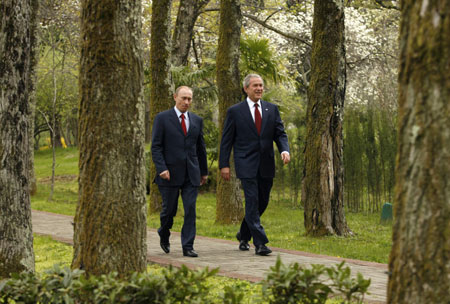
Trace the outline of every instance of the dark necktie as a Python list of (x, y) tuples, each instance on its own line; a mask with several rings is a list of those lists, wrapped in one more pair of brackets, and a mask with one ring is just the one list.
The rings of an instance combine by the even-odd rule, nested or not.
[(181, 125), (183, 132), (185, 136), (187, 135), (187, 131), (185, 122), (185, 118), (184, 114), (182, 114), (180, 115), (181, 121)]
[(260, 135), (261, 129), (261, 115), (259, 109), (258, 110), (259, 104), (255, 103), (255, 124), (258, 134), (259, 135)]

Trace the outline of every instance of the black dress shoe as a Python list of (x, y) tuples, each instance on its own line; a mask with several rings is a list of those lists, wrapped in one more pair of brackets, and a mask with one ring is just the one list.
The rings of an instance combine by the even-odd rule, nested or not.
[(255, 250), (255, 254), (257, 255), (266, 256), (270, 254), (271, 253), (273, 252), (266, 246), (264, 245), (258, 245), (260, 246), (256, 246)]
[(198, 255), (196, 251), (192, 249), (183, 249), (183, 256), (194, 257), (198, 257)]
[(241, 240), (239, 246), (239, 250), (244, 251), (249, 251), (250, 247), (249, 243), (247, 243), (249, 242), (245, 240)]
[(240, 243), (239, 246), (239, 250), (244, 251), (248, 251), (250, 248), (250, 244), (249, 246), (248, 240), (243, 240), (241, 239), (241, 235), (239, 231), (236, 235), (236, 237)]
[(160, 245), (162, 249), (165, 253), (169, 253), (170, 251), (170, 243), (160, 242)]

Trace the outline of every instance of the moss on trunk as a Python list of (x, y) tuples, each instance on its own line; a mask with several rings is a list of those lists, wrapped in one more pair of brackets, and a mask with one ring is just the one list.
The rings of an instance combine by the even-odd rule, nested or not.
[(443, 1), (419, 1), (405, 0), (402, 4), (402, 15), (400, 39), (401, 51), (399, 77), (399, 101), (398, 144), (394, 214), (393, 245), (389, 261), (390, 277), (388, 285), (388, 303), (447, 303), (449, 299), (450, 279), (450, 125), (450, 3)]
[(144, 150), (144, 108), (142, 92), (143, 70), (140, 42), (141, 26), (141, 6), (140, 1), (123, 0), (119, 1), (108, 0), (94, 1), (82, 1), (82, 36), (80, 74), (79, 78), (80, 98), (78, 134), (79, 138), (79, 198), (75, 219), (73, 268), (84, 268), (88, 274), (99, 274), (117, 271), (123, 275), (133, 271), (144, 271), (146, 264), (146, 216)]
[(314, 6), (313, 41), (311, 63), (311, 78), (308, 93), (307, 120), (307, 132), (305, 150), (305, 164), (302, 193), (302, 201), (304, 205), (304, 223), (307, 233), (313, 235), (325, 235), (330, 234), (347, 235), (351, 233), (345, 221), (343, 195), (343, 149), (342, 122), (346, 80), (344, 34), (344, 18), (343, 1), (323, 0), (316, 0)]
[[(172, 97), (173, 88), (171, 87), (170, 68), (170, 14), (172, 1), (162, 0), (152, 1), (151, 39), (150, 67), (151, 71), (150, 87), (150, 125), (152, 126), (154, 118), (157, 114), (174, 106), (174, 101)], [(162, 199), (157, 186), (153, 181), (156, 176), (156, 169), (152, 160), (150, 158), (150, 212), (159, 212), (162, 208)]]
[(0, 278), (7, 277), (13, 272), (34, 271), (34, 260), (30, 197), (30, 167), (32, 163), (29, 137), (31, 133), (30, 114), (31, 110), (29, 101), (30, 97), (34, 95), (33, 74), (35, 62), (34, 57), (36, 18), (38, 1), (15, 1), (5, 0), (0, 3), (0, 113), (0, 257)]
[[(219, 41), (216, 62), (217, 76), (217, 85), (219, 92), (219, 133), (221, 136), (226, 113), (228, 108), (242, 99), (239, 68), (238, 64), (240, 52), (239, 48), (242, 18), (240, 7), (240, 2), (235, 0), (221, 1), (220, 12)], [(240, 188), (240, 182), (235, 175), (233, 159), (230, 159), (232, 178), (228, 181), (223, 180), (218, 171), (216, 201), (216, 222), (221, 223), (231, 223), (241, 221), (243, 217), (243, 201)]]

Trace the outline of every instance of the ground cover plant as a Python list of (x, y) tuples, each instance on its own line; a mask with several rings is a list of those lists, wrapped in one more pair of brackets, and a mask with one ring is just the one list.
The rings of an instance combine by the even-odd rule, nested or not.
[[(240, 280), (217, 276), (217, 269), (190, 270), (184, 266), (178, 269), (150, 264), (145, 273), (134, 273), (127, 276), (122, 276), (115, 272), (99, 276), (85, 277), (82, 270), (70, 270), (69, 266), (72, 256), (72, 246), (56, 242), (49, 237), (35, 235), (34, 244), (36, 259), (36, 273), (13, 274), (10, 279), (0, 281), (0, 303), (228, 303), (232, 304), (243, 303), (362, 303), (370, 281), (359, 275), (355, 278), (351, 277), (350, 269), (342, 264), (332, 267), (316, 265), (306, 268), (296, 264), (284, 265), (279, 258), (276, 263), (270, 270), (266, 278), (260, 283), (252, 283)], [(328, 299), (337, 294), (342, 298)]]
[[(58, 242), (47, 236), (34, 235), (35, 268), (39, 277), (45, 276), (47, 272), (53, 275), (58, 274), (60, 277), (69, 276), (69, 272), (66, 268), (70, 267), (73, 251), (72, 246)], [(208, 292), (205, 296), (206, 300), (212, 303), (223, 303), (219, 300), (225, 296), (224, 291), (231, 289), (235, 291), (235, 296), (239, 296), (236, 291), (240, 291), (245, 295), (240, 296), (241, 303), (255, 303), (260, 301), (262, 288), (261, 284), (256, 284), (246, 281), (229, 278), (212, 274), (207, 276), (206, 273), (202, 273), (205, 279), (203, 283)], [(147, 275), (162, 278), (164, 271), (168, 268), (153, 264), (147, 266)], [(188, 277), (187, 269), (184, 269), (180, 274)], [(22, 275), (22, 281), (26, 278), (31, 276)], [(112, 279), (115, 275), (111, 275), (108, 279)], [(75, 272), (74, 275), (78, 276), (79, 274)], [(232, 296), (229, 293), (228, 297)]]
[[(270, 240), (270, 246), (333, 256), (383, 263), (387, 263), (391, 245), (391, 225), (380, 225), (380, 213), (346, 213), (346, 219), (355, 236), (345, 238), (336, 236), (319, 238), (305, 236), (303, 221), (303, 210), (288, 202), (272, 200), (269, 205), (267, 210), (261, 219)], [(35, 152), (35, 168), (38, 185), (38, 193), (32, 197), (32, 209), (41, 210), (69, 215), (75, 214), (78, 191), (77, 177), (78, 163), (78, 153), (75, 148), (57, 149), (57, 160), (54, 196), (52, 201), (47, 201), (50, 189), (51, 163), (51, 153), (47, 150)], [(215, 223), (215, 198), (214, 193), (200, 193), (197, 202), (197, 235), (234, 240), (239, 224), (231, 225), (220, 225)], [(159, 224), (159, 214), (150, 214), (148, 218), (148, 227), (157, 228)], [(172, 230), (180, 232), (182, 223), (182, 208), (180, 208)]]

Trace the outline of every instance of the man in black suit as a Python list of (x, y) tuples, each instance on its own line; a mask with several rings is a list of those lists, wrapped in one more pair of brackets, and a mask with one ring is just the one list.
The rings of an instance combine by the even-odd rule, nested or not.
[(160, 245), (165, 253), (170, 253), (170, 230), (173, 225), (173, 219), (176, 214), (178, 205), (178, 199), (180, 190), (184, 208), (184, 221), (181, 233), (181, 240), (184, 256), (197, 257), (197, 253), (193, 247), (196, 231), (196, 200), (198, 192), (198, 187), (206, 182), (208, 175), (206, 150), (203, 135), (203, 119), (188, 110), (192, 101), (193, 92), (189, 87), (181, 86), (176, 91), (174, 95), (175, 104), (174, 108), (160, 113), (155, 117), (152, 132), (152, 144), (151, 148), (152, 156), (157, 172), (155, 180), (162, 197), (162, 210), (160, 214), (161, 227), (157, 230), (160, 237)]
[(236, 175), (241, 181), (245, 197), (245, 217), (241, 224), (240, 230), (235, 237), (240, 241), (239, 250), (250, 250), (249, 242), (253, 236), (256, 255), (269, 255), (272, 251), (265, 245), (269, 242), (263, 227), (259, 221), (268, 204), (275, 171), (273, 142), (275, 142), (280, 152), (283, 163), (287, 164), (290, 160), (288, 139), (277, 106), (261, 99), (264, 89), (263, 79), (258, 74), (250, 74), (245, 77), (243, 84), (244, 90), (248, 97), (242, 102), (232, 106), (228, 109), (223, 131), (220, 149), (219, 166), (222, 178), (230, 180), (230, 167), (229, 160), (231, 151), (233, 147)]

